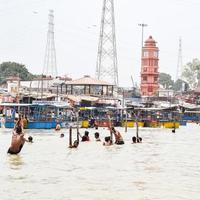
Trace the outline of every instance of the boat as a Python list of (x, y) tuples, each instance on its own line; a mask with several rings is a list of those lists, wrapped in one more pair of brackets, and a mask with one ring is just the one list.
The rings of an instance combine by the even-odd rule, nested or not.
[(1, 102), (0, 107), (3, 108), (3, 112), (5, 116), (5, 128), (14, 128), (15, 121), (19, 116), (20, 115), (25, 117), (26, 116), (28, 120), (27, 129), (54, 129), (58, 123), (63, 127), (67, 127), (70, 120), (70, 116), (72, 108), (71, 107), (68, 103), (64, 102), (48, 101), (33, 101), (32, 104), (9, 103), (2, 103)]

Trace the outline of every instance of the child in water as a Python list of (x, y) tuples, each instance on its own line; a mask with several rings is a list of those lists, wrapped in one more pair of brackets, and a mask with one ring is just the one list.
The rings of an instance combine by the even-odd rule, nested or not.
[(111, 137), (109, 136), (107, 137), (105, 137), (105, 142), (102, 144), (105, 146), (111, 146), (112, 144)]
[(58, 123), (57, 122), (55, 129), (57, 131), (59, 131), (61, 128), (60, 124)]
[(99, 133), (97, 132), (95, 132), (95, 136), (96, 142), (100, 142), (101, 140), (99, 136)]
[(141, 143), (142, 142), (142, 138), (140, 137), (136, 138), (134, 135), (132, 138), (133, 143)]
[(80, 141), (85, 142), (86, 141), (90, 141), (89, 134), (88, 130), (87, 132), (86, 130), (83, 137), (82, 135), (82, 140)]

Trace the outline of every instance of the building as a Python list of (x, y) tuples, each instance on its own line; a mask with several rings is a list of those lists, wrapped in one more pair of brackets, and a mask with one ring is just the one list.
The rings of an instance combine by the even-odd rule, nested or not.
[(141, 83), (140, 88), (141, 96), (151, 97), (156, 95), (158, 91), (159, 87), (158, 78), (159, 74), (158, 69), (158, 63), (159, 59), (158, 54), (159, 50), (157, 46), (156, 45), (156, 41), (151, 37), (153, 36), (149, 36), (149, 37), (145, 42), (144, 47), (142, 48), (142, 52), (141, 75)]
[(158, 96), (161, 97), (166, 97), (171, 98), (169, 97), (174, 97), (174, 90), (170, 89), (166, 89), (160, 88), (158, 91)]
[[(105, 81), (100, 80), (93, 78), (88, 75), (85, 75), (85, 76), (81, 78), (76, 80), (70, 81), (65, 82), (65, 92), (66, 94), (77, 95), (98, 96), (108, 96), (113, 97), (114, 91), (114, 84), (109, 83)], [(62, 89), (60, 90), (64, 92), (64, 90)], [(64, 85), (61, 85), (61, 87), (64, 86)]]
[(10, 93), (16, 96), (17, 96), (19, 92), (20, 82), (21, 79), (17, 76), (15, 77), (9, 77), (6, 79), (7, 83), (7, 89), (8, 93)]

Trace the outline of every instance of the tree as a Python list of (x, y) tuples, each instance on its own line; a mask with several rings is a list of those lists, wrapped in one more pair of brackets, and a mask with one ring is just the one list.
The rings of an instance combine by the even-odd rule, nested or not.
[(19, 76), (21, 80), (25, 81), (32, 80), (34, 77), (34, 75), (29, 72), (28, 71), (26, 67), (24, 66), (26, 65), (16, 63), (14, 62), (2, 62), (4, 63), (0, 64), (0, 73), (1, 71), (0, 79), (0, 83), (4, 83), (6, 82), (6, 78), (10, 77), (11, 76)]
[(163, 86), (163, 88), (167, 89), (171, 89), (173, 87), (174, 83), (174, 82), (171, 77), (171, 75), (164, 73), (160, 73), (159, 76), (159, 84)]
[(184, 67), (184, 70), (182, 76), (188, 83), (190, 87), (191, 88), (193, 89), (197, 87), (200, 87), (200, 59), (199, 61), (196, 57), (196, 59), (193, 59), (192, 62), (187, 63)]
[(179, 79), (174, 83), (173, 88), (175, 91), (187, 91), (189, 88), (189, 84), (186, 82), (180, 79)]

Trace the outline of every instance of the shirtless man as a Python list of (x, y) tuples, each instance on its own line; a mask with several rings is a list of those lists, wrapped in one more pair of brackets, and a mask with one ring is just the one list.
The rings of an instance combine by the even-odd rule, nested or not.
[(22, 149), (25, 142), (25, 141), (28, 142), (28, 140), (24, 138), (24, 134), (18, 134), (15, 132), (14, 131), (12, 137), (11, 146), (9, 148), (7, 153), (12, 154), (16, 154), (20, 153), (21, 149)]
[(29, 142), (28, 140), (24, 138), (23, 127), (23, 126), (22, 122), (21, 117), (17, 122), (14, 128), (13, 135), (12, 134), (12, 139), (10, 148), (9, 148), (7, 153), (13, 154), (17, 154), (20, 153), (21, 150), (25, 142)]
[(112, 134), (113, 133), (115, 137), (115, 144), (120, 145), (124, 144), (124, 142), (123, 138), (120, 133), (121, 132), (117, 131), (113, 126), (111, 129)]
[(81, 142), (85, 142), (90, 141), (89, 134), (88, 130), (87, 132), (86, 130), (83, 136), (82, 137), (79, 132), (79, 136), (82, 138)]
[(19, 118), (15, 125), (14, 130), (15, 133), (19, 134), (23, 134), (23, 122), (21, 118)]

